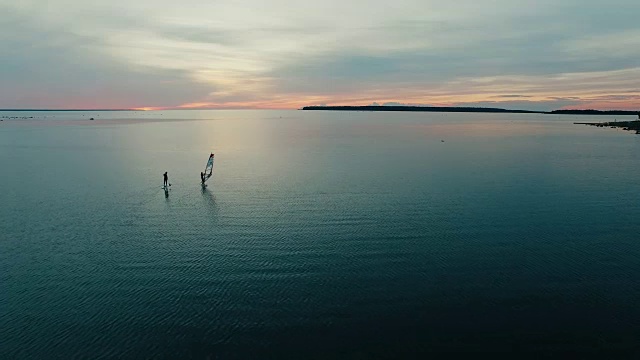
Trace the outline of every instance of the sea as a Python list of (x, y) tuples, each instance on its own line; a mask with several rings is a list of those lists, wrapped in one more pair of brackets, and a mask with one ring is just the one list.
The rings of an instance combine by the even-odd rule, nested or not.
[[(434, 113), (244, 110), (157, 111), (38, 111), (0, 112), (0, 357), (4, 359), (413, 359), (482, 356), (506, 358), (637, 358), (640, 354), (640, 136), (619, 129), (588, 127), (573, 122), (612, 121), (611, 117), (531, 114)], [(213, 175), (203, 188), (199, 178), (211, 153), (215, 154)], [(168, 173), (170, 189), (162, 189), (164, 172)]]

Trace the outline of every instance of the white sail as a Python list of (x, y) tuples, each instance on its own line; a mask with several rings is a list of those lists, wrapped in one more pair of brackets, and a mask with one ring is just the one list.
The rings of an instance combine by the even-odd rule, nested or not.
[(206, 165), (204, 173), (204, 181), (208, 180), (212, 175), (214, 160), (214, 154), (212, 153), (209, 158)]

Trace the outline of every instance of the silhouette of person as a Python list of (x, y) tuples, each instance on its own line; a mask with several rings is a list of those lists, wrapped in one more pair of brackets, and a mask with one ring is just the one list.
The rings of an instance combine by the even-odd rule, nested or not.
[(165, 187), (168, 186), (168, 174), (166, 171), (163, 175), (164, 185)]

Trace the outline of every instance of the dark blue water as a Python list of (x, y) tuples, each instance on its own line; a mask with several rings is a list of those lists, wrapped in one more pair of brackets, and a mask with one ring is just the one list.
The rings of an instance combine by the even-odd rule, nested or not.
[[(222, 111), (132, 113), (35, 113), (35, 119), (8, 119), (0, 123), (0, 344), (3, 359), (68, 358), (322, 359), (423, 358), (430, 354), (490, 354), (510, 357), (639, 355), (640, 201), (640, 137), (629, 132), (572, 125), (577, 118), (535, 115)], [(216, 152), (214, 176), (205, 190), (198, 181), (210, 152)], [(166, 194), (161, 188), (163, 171), (168, 171), (172, 188)], [(608, 120), (580, 117), (581, 121)]]

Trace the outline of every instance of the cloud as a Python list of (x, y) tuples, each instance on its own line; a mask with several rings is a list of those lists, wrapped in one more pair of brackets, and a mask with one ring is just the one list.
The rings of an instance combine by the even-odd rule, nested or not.
[(0, 107), (5, 108), (129, 108), (145, 106), (174, 106), (198, 97), (206, 97), (213, 89), (209, 86), (204, 86), (190, 79), (184, 71), (166, 70), (141, 67), (117, 61), (100, 51), (96, 39), (72, 35), (63, 32), (42, 29), (30, 19), (5, 9), (1, 27), (11, 27), (11, 36), (6, 33), (0, 38), (0, 46), (6, 50), (0, 61), (0, 76), (3, 80), (0, 89)]
[(532, 96), (522, 95), (510, 94), (506, 94), (504, 95), (497, 95), (490, 97), (493, 98), (528, 98)]
[(365, 105), (372, 103), (429, 104), (440, 105), (485, 103), (500, 107), (518, 104), (551, 108), (589, 103), (603, 105), (637, 106), (640, 48), (637, 43), (640, 34), (634, 24), (640, 7), (636, 1), (614, 0), (606, 4), (573, 0), (544, 0), (528, 3), (500, 0), (482, 1), (402, 0), (392, 3), (364, 1), (292, 1), (222, 0), (216, 2), (149, 0), (130, 2), (115, 0), (50, 0), (45, 7), (40, 0), (11, 1), (0, 0), (0, 44), (5, 52), (1, 62), (0, 107), (61, 107), (84, 106), (117, 107), (271, 107), (294, 108), (316, 103)]

